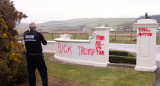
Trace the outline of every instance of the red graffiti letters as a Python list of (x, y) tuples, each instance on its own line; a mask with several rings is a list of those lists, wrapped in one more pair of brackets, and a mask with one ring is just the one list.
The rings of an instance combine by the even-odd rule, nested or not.
[(90, 48), (91, 49), (87, 49), (81, 46), (77, 46), (79, 49), (79, 56), (82, 55), (92, 55), (93, 56), (95, 52), (95, 50)]
[(100, 47), (96, 47), (97, 55), (104, 55), (104, 51), (100, 49), (102, 48)]
[(152, 36), (152, 33), (149, 31), (152, 31), (147, 28), (139, 28), (138, 30), (139, 32), (137, 36), (139, 37), (140, 35), (140, 37), (145, 36)]
[(102, 42), (100, 41), (96, 41), (95, 46), (101, 47), (99, 46), (105, 45), (100, 43)]
[(96, 35), (96, 40), (105, 40), (105, 37), (104, 36)]
[(151, 32), (149, 31), (152, 31), (147, 28), (140, 28), (137, 30), (141, 32), (142, 30), (142, 32), (147, 31)]
[(96, 48), (97, 55), (104, 55), (104, 51), (102, 50), (102, 46), (105, 44), (102, 44), (102, 40), (105, 40), (105, 37), (103, 36), (98, 35), (96, 36), (96, 40), (97, 40), (95, 44)]
[[(104, 39), (105, 41), (105, 36), (101, 35), (96, 35), (95, 49), (91, 48), (86, 48), (82, 46), (77, 46), (77, 48), (79, 51), (79, 56), (85, 55), (89, 55), (93, 56), (94, 54), (99, 55), (105, 55), (103, 48), (102, 48), (104, 44), (103, 43)], [(65, 54), (72, 55), (72, 46), (66, 45), (67, 44), (58, 43), (58, 52), (61, 54)], [(74, 48), (75, 50), (75, 47)]]
[(139, 37), (144, 36), (152, 36), (152, 33), (141, 33), (141, 32), (136, 36), (141, 36)]
[(62, 53), (71, 54), (72, 56), (72, 46), (64, 45), (60, 43), (58, 43), (58, 53), (59, 51), (62, 55)]

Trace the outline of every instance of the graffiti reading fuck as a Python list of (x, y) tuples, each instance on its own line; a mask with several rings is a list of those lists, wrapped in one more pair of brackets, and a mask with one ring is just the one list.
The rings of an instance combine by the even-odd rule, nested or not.
[(59, 43), (58, 44), (58, 52), (60, 52), (62, 54), (63, 53), (72, 55), (72, 46), (66, 45)]
[(139, 32), (137, 36), (139, 37), (146, 36), (150, 36), (151, 38), (152, 35), (151, 30), (147, 28), (139, 28), (138, 30)]

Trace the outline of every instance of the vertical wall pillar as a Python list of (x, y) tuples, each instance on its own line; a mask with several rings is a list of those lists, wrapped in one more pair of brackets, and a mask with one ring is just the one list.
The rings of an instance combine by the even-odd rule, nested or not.
[(134, 25), (137, 30), (137, 49), (136, 64), (135, 70), (140, 71), (150, 71), (152, 72), (156, 70), (157, 69), (156, 62), (156, 29), (158, 28), (158, 24), (156, 20), (152, 19), (141, 19), (137, 21), (138, 22), (134, 24)]
[(93, 40), (92, 39), (92, 44), (95, 48), (96, 52), (95, 58), (97, 58), (97, 63), (99, 61), (104, 64), (106, 64), (103, 66), (107, 66), (110, 62), (109, 61), (109, 32), (111, 28), (109, 27), (105, 27), (101, 26), (103, 27), (96, 27), (94, 28), (95, 32), (95, 36)]

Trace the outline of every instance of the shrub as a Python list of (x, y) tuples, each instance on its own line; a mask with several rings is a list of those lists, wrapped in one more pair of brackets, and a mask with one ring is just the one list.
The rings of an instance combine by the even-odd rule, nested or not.
[(136, 64), (136, 58), (135, 57), (131, 57), (119, 56), (110, 55), (109, 58), (109, 62), (114, 63), (123, 63)]
[(136, 54), (132, 52), (126, 51), (114, 50), (110, 50), (109, 52), (109, 56), (110, 55), (123, 56), (129, 56), (133, 57), (137, 55)]
[(128, 56), (128, 53), (124, 51), (117, 51), (111, 50), (113, 51), (109, 51), (109, 55), (113, 55), (122, 56)]
[(123, 63), (136, 64), (136, 57), (135, 53), (126, 51), (118, 51), (113, 50), (109, 51), (109, 62), (114, 63)]
[(137, 41), (137, 39), (135, 39), (132, 41)]
[(21, 42), (17, 42), (16, 35), (19, 33), (14, 29), (17, 22), (20, 22), (21, 19), (25, 17), (26, 17), (23, 13), (16, 10), (14, 6), (13, 1), (7, 0), (0, 0), (0, 45), (1, 43), (0, 50), (0, 85), (3, 86), (13, 86), (19, 82), (20, 81), (18, 80), (23, 81), (24, 78), (25, 80), (26, 74), (26, 65), (24, 56), (25, 52), (24, 47)]

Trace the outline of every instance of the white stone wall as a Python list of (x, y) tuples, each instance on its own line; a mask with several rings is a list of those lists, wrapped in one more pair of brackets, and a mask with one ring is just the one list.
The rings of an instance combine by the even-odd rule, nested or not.
[(107, 66), (107, 65), (109, 62), (109, 29), (111, 28), (105, 27), (96, 27), (93, 36), (88, 40), (78, 40), (64, 39), (66, 37), (62, 36), (61, 38), (55, 39), (56, 43), (54, 44), (56, 45), (55, 58), (62, 61), (72, 63), (86, 65), (96, 66), (103, 67)]
[(55, 49), (56, 47), (55, 43), (57, 42), (54, 41), (47, 41), (47, 45), (43, 45), (42, 43), (43, 51), (43, 52), (48, 53), (55, 53)]

